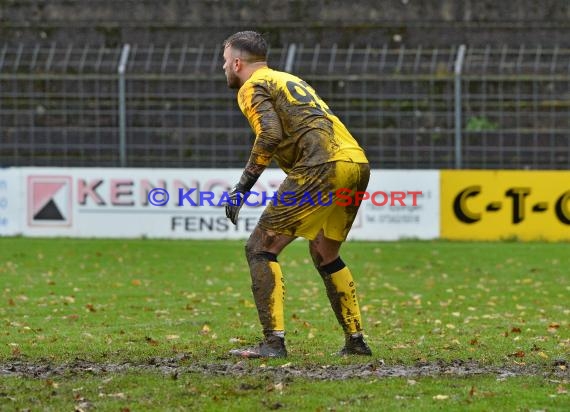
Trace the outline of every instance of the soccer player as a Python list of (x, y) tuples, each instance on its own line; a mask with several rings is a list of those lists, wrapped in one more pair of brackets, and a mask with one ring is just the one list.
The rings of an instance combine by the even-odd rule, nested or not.
[[(372, 355), (363, 337), (361, 316), (352, 274), (339, 255), (341, 244), (345, 241), (358, 211), (354, 201), (351, 206), (343, 207), (336, 204), (337, 195), (327, 195), (341, 188), (350, 190), (353, 197), (355, 191), (365, 191), (369, 180), (370, 168), (363, 150), (338, 118), (308, 83), (291, 74), (273, 70), (267, 65), (267, 43), (259, 32), (243, 31), (232, 35), (224, 41), (223, 66), (229, 88), (238, 89), (237, 98), (238, 104), (255, 134), (255, 138), (249, 159), (239, 181), (229, 193), (230, 202), (226, 205), (226, 215), (235, 225), (245, 197), (273, 158), (287, 175), (278, 190), (277, 200), (286, 192), (294, 192), (296, 200), (309, 193), (313, 200), (320, 194), (327, 193), (321, 202), (299, 202), (293, 207), (274, 200), (265, 209), (247, 242), (245, 250), (252, 281), (252, 290), (265, 340), (256, 346), (232, 350), (230, 354), (250, 358), (269, 358), (286, 357), (284, 314), (284, 279), (277, 258), (281, 251), (298, 236), (309, 240), (309, 251), (315, 266), (323, 279), (331, 306), (345, 334), (345, 344), (338, 354), (345, 355)], [(347, 203), (343, 196), (342, 204)]]

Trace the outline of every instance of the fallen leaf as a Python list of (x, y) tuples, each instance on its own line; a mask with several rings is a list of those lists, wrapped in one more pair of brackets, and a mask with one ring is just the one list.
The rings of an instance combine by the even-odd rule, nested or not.
[(547, 331), (550, 333), (556, 333), (560, 326), (560, 324), (556, 323), (553, 323), (549, 324)]
[(50, 379), (48, 379), (48, 381), (47, 379), (45, 383), (46, 385), (46, 386), (54, 388), (58, 388), (59, 386), (59, 384), (55, 382)]
[(106, 397), (120, 399), (126, 399), (126, 397), (124, 393), (115, 393), (107, 394), (100, 392), (99, 395), (99, 397)]
[(148, 344), (152, 346), (156, 346), (159, 345), (159, 342), (155, 340), (150, 337), (145, 337), (145, 340)]
[(518, 351), (508, 355), (510, 357), (522, 358), (525, 357), (525, 352), (521, 350)]
[(447, 395), (440, 395), (442, 394), (433, 396), (433, 399), (436, 400), (445, 400), (449, 399), (449, 396)]

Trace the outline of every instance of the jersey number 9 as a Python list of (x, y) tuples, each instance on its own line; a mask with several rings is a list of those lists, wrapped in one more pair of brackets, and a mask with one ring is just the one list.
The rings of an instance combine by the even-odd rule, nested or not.
[(329, 115), (333, 115), (332, 111), (326, 105), (315, 92), (307, 83), (303, 81), (299, 83), (291, 81), (287, 81), (286, 85), (288, 90), (293, 98), (302, 103), (314, 104), (314, 105), (321, 113), (324, 112)]

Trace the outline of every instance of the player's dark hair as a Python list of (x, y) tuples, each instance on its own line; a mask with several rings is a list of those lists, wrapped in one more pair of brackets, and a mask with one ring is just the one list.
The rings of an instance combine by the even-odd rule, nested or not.
[(267, 43), (261, 34), (254, 31), (241, 31), (229, 36), (223, 43), (224, 47), (231, 47), (236, 50), (249, 54), (252, 61), (265, 61), (267, 58), (267, 52), (268, 48)]

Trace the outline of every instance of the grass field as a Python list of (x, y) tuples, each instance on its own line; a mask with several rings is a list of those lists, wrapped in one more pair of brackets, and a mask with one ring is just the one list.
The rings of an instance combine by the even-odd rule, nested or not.
[(0, 238), (0, 324), (0, 409), (15, 410), (273, 410), (569, 410), (570, 306), (570, 245), (566, 243), (348, 242), (341, 253), (355, 274), (368, 341), (374, 352), (373, 358), (341, 358), (331, 355), (343, 345), (342, 333), (328, 304), (321, 280), (309, 261), (306, 242), (294, 242), (280, 257), (286, 281), (286, 321), (289, 358), (281, 360), (250, 361), (228, 358), (228, 349), (254, 342), (260, 335), (241, 241), (91, 240)]

